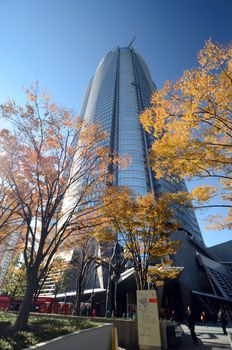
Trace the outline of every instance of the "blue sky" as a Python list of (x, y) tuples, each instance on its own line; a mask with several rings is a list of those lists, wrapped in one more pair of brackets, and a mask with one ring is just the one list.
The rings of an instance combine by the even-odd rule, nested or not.
[[(232, 0), (57, 0), (0, 0), (0, 41), (1, 45), (0, 64), (0, 104), (8, 98), (13, 98), (18, 102), (23, 102), (24, 97), (22, 87), (28, 87), (33, 81), (38, 80), (42, 89), (51, 93), (55, 101), (61, 103), (78, 111), (83, 93), (90, 78), (94, 73), (101, 58), (115, 46), (127, 46), (133, 36), (137, 37), (134, 46), (143, 57), (147, 63), (157, 87), (161, 87), (165, 80), (178, 78), (184, 70), (195, 66), (197, 53), (203, 46), (206, 39), (211, 39), (227, 44), (232, 38)], [(212, 245), (232, 238), (231, 231), (220, 232), (206, 231), (201, 224), (206, 245)]]

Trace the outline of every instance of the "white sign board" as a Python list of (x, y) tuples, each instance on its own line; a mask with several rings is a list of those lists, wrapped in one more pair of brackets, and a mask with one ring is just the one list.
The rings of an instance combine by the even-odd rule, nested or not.
[(160, 325), (159, 321), (158, 308), (158, 304), (157, 295), (155, 290), (137, 290), (137, 308), (138, 330), (138, 338), (140, 346), (148, 347), (161, 348)]

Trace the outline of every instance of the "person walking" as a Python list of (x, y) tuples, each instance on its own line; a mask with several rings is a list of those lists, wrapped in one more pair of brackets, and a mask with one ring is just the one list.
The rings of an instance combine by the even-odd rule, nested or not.
[(172, 310), (171, 313), (170, 321), (175, 322), (177, 321), (177, 316), (175, 310)]
[(191, 336), (193, 341), (193, 344), (198, 345), (198, 340), (195, 331), (195, 318), (192, 309), (191, 305), (190, 304), (187, 308), (186, 313), (186, 323), (190, 331)]
[(220, 308), (218, 314), (218, 320), (221, 324), (222, 328), (224, 334), (226, 335), (228, 334), (226, 328), (227, 325), (228, 327), (229, 319), (229, 314), (227, 310), (224, 305), (224, 307)]
[(94, 317), (96, 317), (96, 310), (97, 309), (93, 308), (91, 316)]
[(200, 318), (202, 322), (203, 325), (207, 327), (207, 319), (205, 311), (203, 310), (201, 313)]

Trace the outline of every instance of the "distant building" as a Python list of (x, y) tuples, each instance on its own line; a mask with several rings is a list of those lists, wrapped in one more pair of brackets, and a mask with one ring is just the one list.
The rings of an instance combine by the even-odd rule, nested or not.
[(223, 243), (212, 246), (209, 249), (209, 251), (213, 254), (219, 259), (220, 263), (226, 266), (232, 273), (232, 240), (228, 241)]
[(58, 288), (62, 288), (62, 278), (64, 278), (65, 270), (67, 267), (72, 257), (73, 251), (74, 250), (69, 250), (71, 251), (60, 252), (55, 255), (50, 265), (50, 270), (48, 270), (48, 273), (43, 282), (40, 292), (40, 296), (48, 296), (48, 297), (58, 293)]
[[(166, 300), (168, 300), (170, 310), (176, 306), (180, 311), (180, 318), (183, 318), (183, 312), (187, 304), (193, 304), (195, 309), (199, 316), (202, 310), (205, 310), (209, 319), (214, 319), (217, 314), (219, 308), (223, 305), (227, 305), (230, 310), (232, 316), (232, 274), (230, 268), (230, 264), (222, 259), (223, 251), (209, 248), (202, 244), (189, 233), (178, 232), (174, 233), (175, 239), (180, 239), (182, 243), (181, 247), (178, 252), (173, 258), (175, 266), (182, 265), (184, 268), (178, 280), (170, 281), (165, 291), (166, 295)], [(225, 257), (226, 259), (226, 254), (231, 248), (231, 241), (224, 243)]]
[(19, 238), (19, 233), (12, 233), (7, 240), (7, 242), (2, 241), (2, 242), (0, 245), (0, 289), (2, 284), (3, 283), (4, 277), (10, 264), (11, 263), (14, 256), (17, 245)]

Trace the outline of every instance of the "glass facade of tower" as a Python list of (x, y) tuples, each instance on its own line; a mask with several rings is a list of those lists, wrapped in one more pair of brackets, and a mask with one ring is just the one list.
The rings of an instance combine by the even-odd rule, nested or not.
[[(103, 129), (108, 132), (108, 144), (112, 150), (122, 156), (126, 154), (129, 158), (129, 163), (126, 169), (115, 169), (114, 178), (114, 185), (130, 187), (137, 194), (143, 195), (150, 191), (157, 193), (183, 191), (187, 191), (184, 181), (168, 181), (164, 179), (156, 180), (150, 168), (148, 154), (151, 137), (144, 132), (139, 122), (139, 115), (144, 108), (149, 107), (151, 94), (156, 89), (148, 69), (144, 61), (141, 57), (133, 48), (125, 47), (118, 48), (108, 53), (101, 61), (94, 76), (91, 80), (85, 93), (80, 111), (81, 117), (86, 121), (100, 124)], [(184, 209), (180, 207), (175, 207), (176, 216), (181, 223), (183, 229), (191, 234), (202, 243), (203, 241), (194, 211), (191, 209)]]

